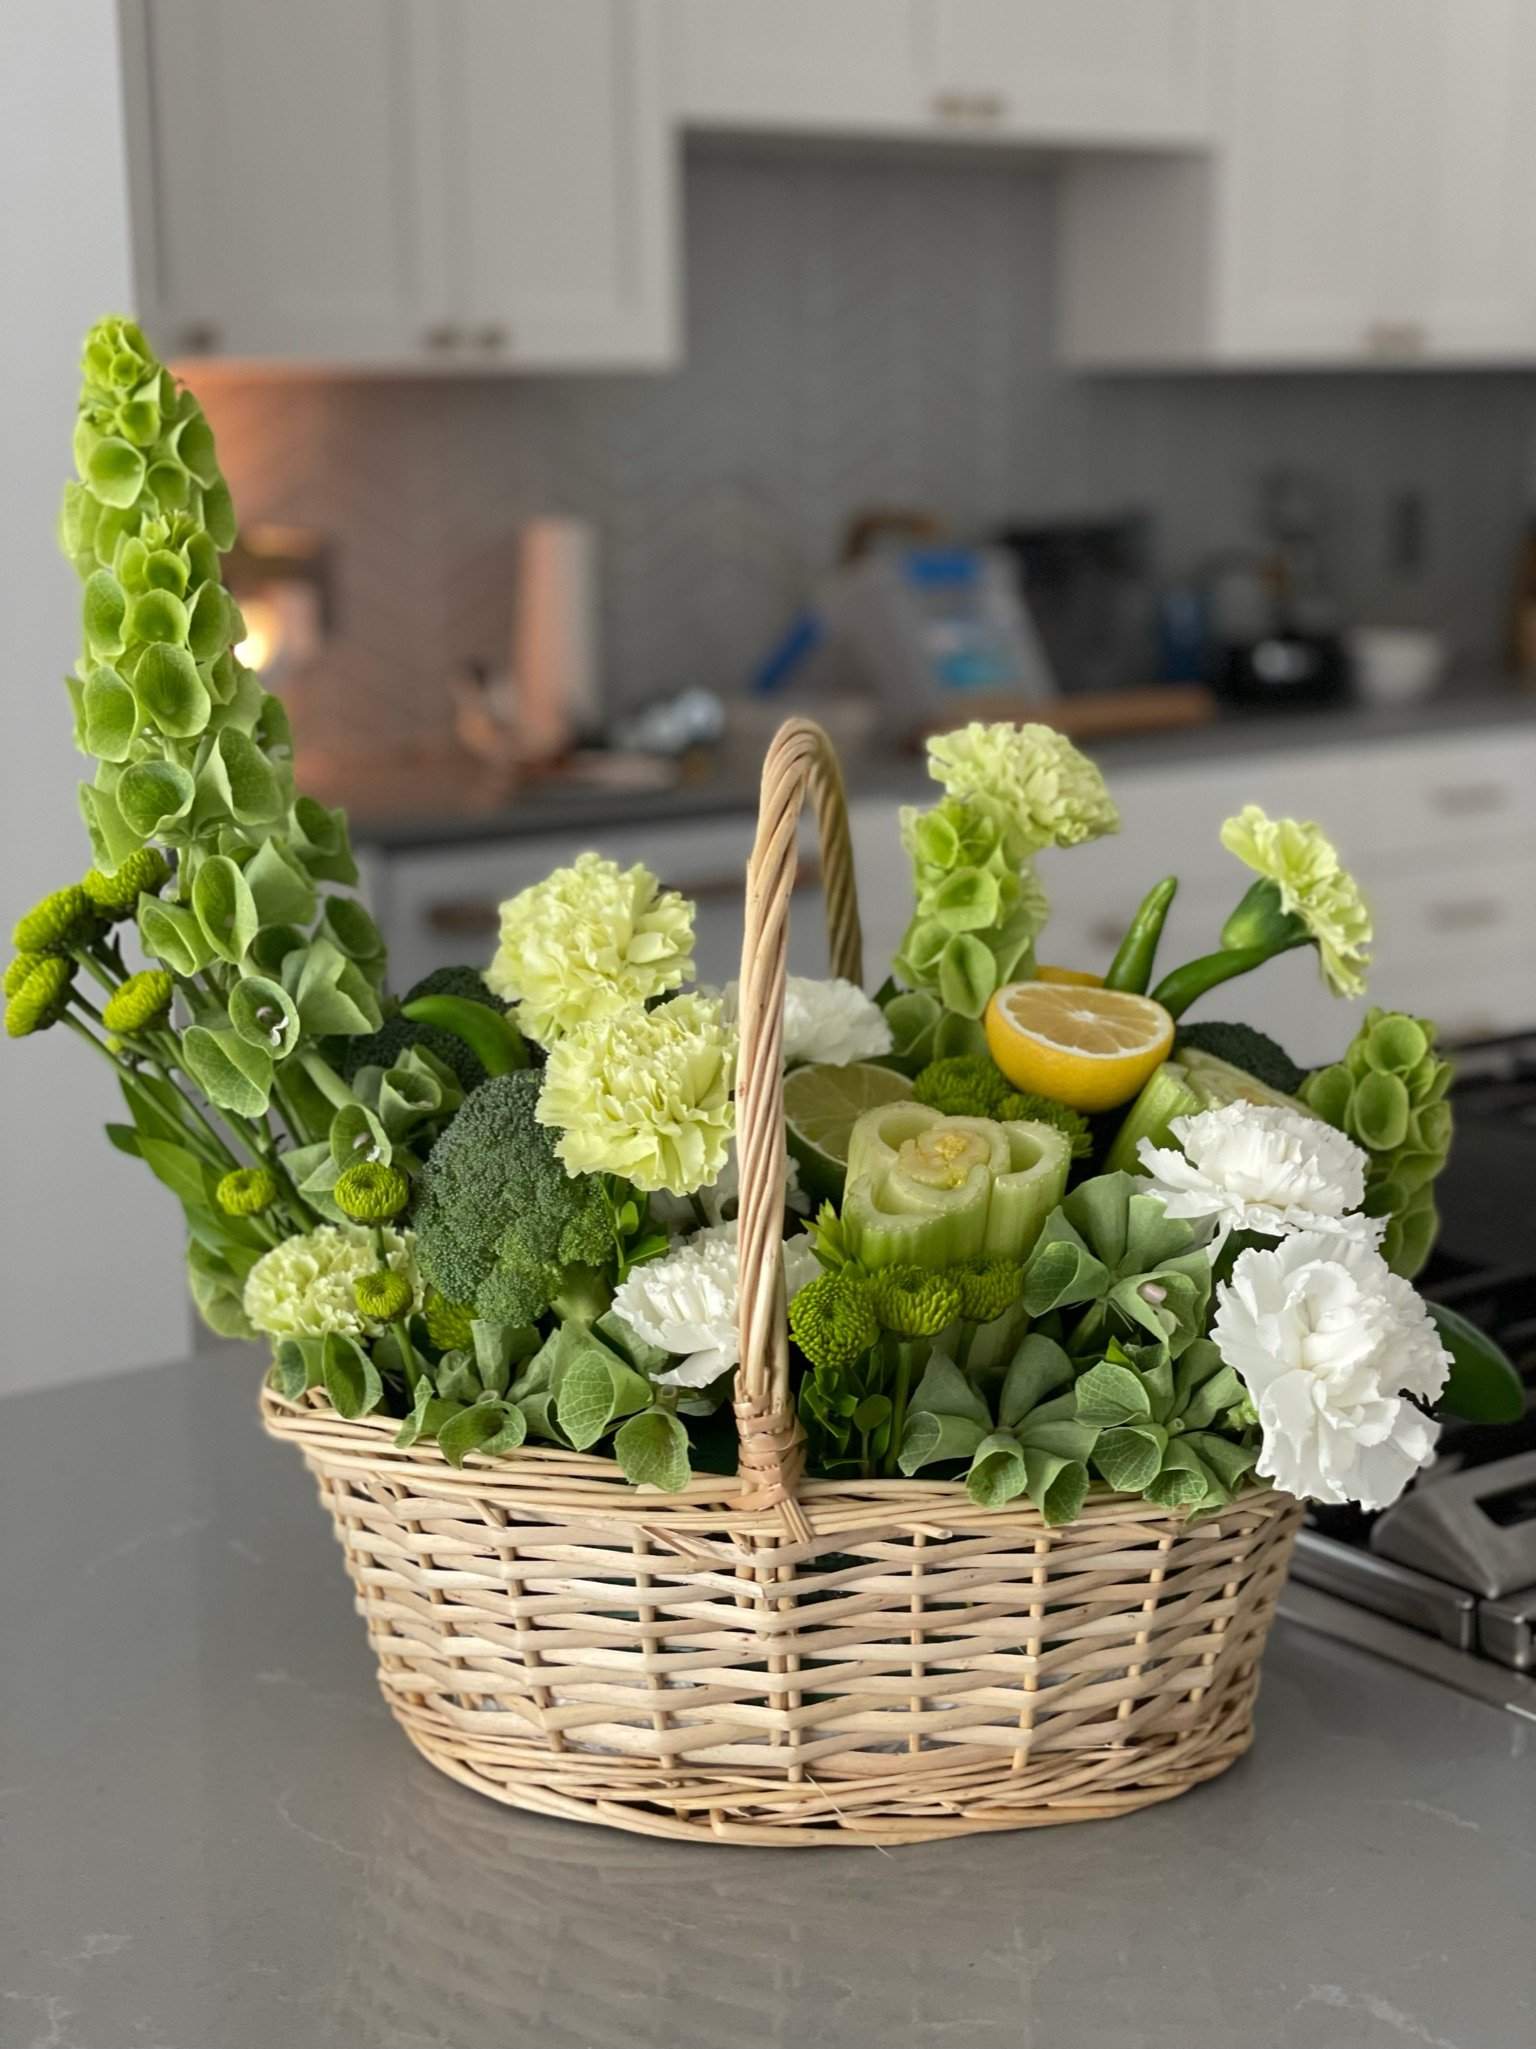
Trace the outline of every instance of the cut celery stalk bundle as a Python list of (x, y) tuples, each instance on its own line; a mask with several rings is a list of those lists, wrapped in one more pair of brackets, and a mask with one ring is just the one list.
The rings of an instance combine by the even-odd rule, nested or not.
[(851, 1254), (868, 1268), (905, 1263), (935, 1268), (982, 1256), (1022, 1257), (1031, 1249), (1047, 1217), (1064, 1193), (1070, 1162), (1069, 1139), (1049, 1125), (1025, 1120), (1002, 1123), (983, 1118), (949, 1117), (916, 1103), (877, 1107), (858, 1120), (851, 1136), (843, 1224)]

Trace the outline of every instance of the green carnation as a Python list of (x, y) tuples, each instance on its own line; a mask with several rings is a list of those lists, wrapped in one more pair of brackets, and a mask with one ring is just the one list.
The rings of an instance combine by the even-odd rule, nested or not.
[(18, 954), (10, 963), (5, 972), (3, 987), (4, 994), (7, 999), (16, 994), (33, 970), (48, 956), (37, 952), (24, 952)]
[(264, 1212), (276, 1202), (279, 1194), (279, 1185), (276, 1175), (267, 1167), (237, 1169), (229, 1172), (218, 1182), (215, 1193), (219, 1207), (227, 1214), (238, 1216), (252, 1216)]
[(902, 1337), (932, 1337), (942, 1330), (960, 1314), (962, 1291), (949, 1275), (913, 1265), (896, 1265), (882, 1269), (871, 1277), (869, 1293), (877, 1320), (883, 1329)]
[(473, 1311), (450, 1301), (434, 1287), (428, 1286), (423, 1306), (429, 1339), (440, 1352), (467, 1349), (473, 1344)]
[(988, 1324), (1001, 1316), (1020, 1299), (1023, 1289), (1023, 1262), (1004, 1258), (984, 1258), (955, 1265), (946, 1270), (947, 1277), (959, 1292), (959, 1315), (970, 1321)]
[(21, 1038), (47, 1028), (59, 1020), (66, 1006), (74, 969), (69, 959), (51, 956), (41, 959), (8, 997), (5, 1013), (6, 1032), (10, 1037)]
[(51, 893), (35, 905), (17, 921), (13, 929), (12, 942), (17, 951), (44, 954), (58, 953), (83, 943), (93, 934), (97, 921), (92, 903), (80, 885), (72, 884)]
[(1014, 851), (1021, 856), (1050, 845), (1070, 846), (1119, 830), (1119, 816), (1096, 766), (1060, 733), (1045, 725), (973, 722), (960, 730), (928, 740), (928, 773), (955, 798), (986, 800), (999, 806), (1010, 824)]
[(814, 1368), (834, 1372), (848, 1366), (877, 1342), (880, 1329), (867, 1280), (853, 1269), (841, 1269), (815, 1279), (795, 1295), (788, 1305), (789, 1328), (799, 1349)]
[(393, 1218), (406, 1208), (410, 1198), (410, 1185), (406, 1176), (398, 1169), (378, 1161), (361, 1161), (345, 1169), (337, 1181), (333, 1193), (336, 1204), (351, 1221), (363, 1224), (383, 1223)]
[(126, 919), (135, 914), (141, 894), (157, 895), (170, 877), (171, 869), (163, 854), (157, 848), (145, 847), (128, 854), (111, 875), (94, 866), (82, 879), (81, 887), (97, 914), (110, 921)]
[(409, 1278), (401, 1272), (386, 1269), (361, 1275), (354, 1285), (354, 1298), (358, 1313), (370, 1322), (391, 1323), (402, 1317), (411, 1306), (415, 1295)]
[[(1298, 918), (1316, 945), (1326, 981), (1336, 994), (1357, 998), (1364, 992), (1373, 925), (1356, 880), (1341, 865), (1336, 849), (1317, 824), (1290, 819), (1270, 820), (1259, 806), (1251, 804), (1222, 824), (1221, 844), (1273, 886), (1282, 915)], [(1244, 914), (1242, 906), (1223, 932), (1223, 944), (1240, 946), (1248, 942), (1240, 922)]]
[[(371, 1321), (359, 1313), (355, 1297), (356, 1282), (378, 1269), (380, 1257), (372, 1230), (353, 1226), (326, 1225), (286, 1240), (262, 1256), (250, 1270), (243, 1293), (244, 1313), (256, 1329), (272, 1337), (343, 1335), (362, 1337), (369, 1333)], [(384, 1229), (384, 1263), (415, 1281), (414, 1233)]]
[(112, 1033), (130, 1035), (151, 1029), (163, 1023), (169, 1012), (175, 988), (174, 977), (165, 970), (156, 969), (137, 972), (129, 977), (105, 1003), (102, 1014), (103, 1022)]

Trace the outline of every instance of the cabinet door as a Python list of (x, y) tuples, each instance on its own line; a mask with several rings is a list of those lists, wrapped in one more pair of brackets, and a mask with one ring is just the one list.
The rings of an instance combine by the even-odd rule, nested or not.
[(940, 121), (1084, 141), (1196, 143), (1208, 132), (1207, 63), (1210, 25), (1205, 0), (929, 0), (933, 113)]
[(671, 100), (683, 119), (706, 127), (846, 131), (910, 128), (927, 119), (927, 93), (917, 65), (922, 0), (771, 0), (672, 0), (669, 8)]
[(1375, 340), (1385, 349), (1392, 338), (1379, 332), (1378, 279), (1382, 259), (1381, 225), (1401, 203), (1391, 196), (1396, 154), (1391, 87), (1377, 63), (1385, 47), (1380, 0), (1246, 0), (1224, 18), (1231, 64), (1219, 205), (1220, 286), (1220, 353), (1263, 358), (1356, 357)]
[(418, 86), (419, 25), (408, 0), (130, 0), (124, 16), (134, 135), (134, 185), (140, 309), (157, 344), (174, 356), (204, 351), (230, 356), (364, 363), (410, 357), (443, 311), (437, 266), (439, 198), (431, 187), (427, 116)]
[(668, 366), (677, 356), (674, 145), (666, 120), (661, 77), (661, 16), (654, 0), (438, 0), (450, 245), (466, 355), (491, 367)]

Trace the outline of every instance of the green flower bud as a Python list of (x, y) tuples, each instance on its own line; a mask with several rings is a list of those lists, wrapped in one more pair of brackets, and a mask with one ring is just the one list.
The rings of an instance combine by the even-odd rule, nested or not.
[(1023, 1289), (1024, 1262), (1003, 1258), (984, 1258), (949, 1267), (946, 1275), (959, 1291), (959, 1315), (980, 1324), (992, 1322), (1020, 1300)]
[(173, 975), (166, 971), (157, 969), (138, 972), (130, 976), (104, 1004), (102, 1015), (104, 1025), (113, 1033), (130, 1035), (154, 1028), (163, 1022), (169, 1013), (175, 986)]
[(959, 1315), (962, 1291), (949, 1275), (912, 1265), (897, 1265), (879, 1270), (870, 1280), (870, 1299), (881, 1328), (903, 1337), (934, 1337)]
[(405, 1175), (395, 1168), (376, 1161), (363, 1161), (345, 1169), (334, 1186), (333, 1197), (338, 1207), (353, 1222), (368, 1224), (387, 1222), (405, 1209), (410, 1199), (410, 1185)]
[(17, 921), (13, 929), (12, 942), (18, 952), (49, 954), (59, 953), (83, 942), (91, 936), (97, 921), (93, 906), (81, 885), (69, 885), (46, 896)]
[(221, 1178), (215, 1190), (218, 1205), (225, 1213), (235, 1216), (252, 1216), (262, 1213), (274, 1204), (280, 1192), (276, 1175), (265, 1166), (232, 1170)]
[(5, 1012), (5, 1028), (11, 1038), (21, 1038), (47, 1028), (59, 1020), (65, 1008), (74, 971), (72, 962), (64, 958), (51, 956), (39, 961), (8, 999)]
[(372, 1322), (387, 1323), (396, 1321), (406, 1313), (413, 1301), (413, 1289), (405, 1274), (386, 1269), (362, 1275), (354, 1285), (354, 1301), (360, 1315)]
[(18, 954), (10, 963), (5, 972), (3, 987), (5, 997), (9, 998), (18, 991), (31, 973), (47, 956), (37, 952), (24, 952)]
[(472, 1310), (450, 1302), (434, 1287), (429, 1286), (425, 1295), (424, 1311), (428, 1334), (433, 1345), (441, 1352), (466, 1349), (473, 1345)]
[(795, 1342), (812, 1366), (832, 1373), (850, 1365), (879, 1339), (879, 1327), (866, 1280), (854, 1270), (842, 1269), (812, 1281), (791, 1299), (787, 1316)]
[(170, 878), (170, 865), (158, 848), (144, 847), (128, 855), (110, 876), (94, 866), (83, 878), (81, 888), (100, 917), (114, 922), (135, 915), (140, 894), (156, 895)]

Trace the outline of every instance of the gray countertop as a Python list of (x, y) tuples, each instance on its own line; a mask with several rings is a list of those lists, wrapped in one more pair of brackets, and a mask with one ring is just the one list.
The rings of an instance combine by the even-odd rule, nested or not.
[[(318, 785), (327, 802), (347, 805), (355, 845), (388, 854), (511, 839), (610, 830), (624, 826), (750, 814), (755, 810), (763, 749), (725, 745), (705, 776), (663, 791), (635, 793), (556, 783), (508, 796), (487, 789), (473, 763), (452, 758), (404, 777), (411, 794), (378, 803), (377, 778), (362, 768), (355, 784), (332, 776)], [(1503, 679), (1471, 674), (1424, 702), (1392, 709), (1353, 705), (1310, 711), (1227, 711), (1207, 725), (1080, 743), (1111, 775), (1135, 768), (1301, 748), (1370, 744), (1536, 722), (1536, 694), (1517, 692)], [(844, 752), (850, 794), (922, 803), (932, 793), (917, 752), (878, 745)], [(788, 714), (816, 707), (785, 704)]]
[(405, 1746), (380, 1705), (335, 1545), (296, 1455), (258, 1432), (255, 1355), (237, 1354), (0, 1401), (0, 2044), (5, 2049), (540, 2049), (543, 2045), (928, 2049), (1519, 2049), (1536, 2037), (1536, 1727), (1282, 1621), (1268, 1656), (1257, 1749), (1225, 1777), (1177, 1801), (1120, 1821), (901, 1850), (780, 1853), (668, 1844), (511, 1813), (440, 1777)]

